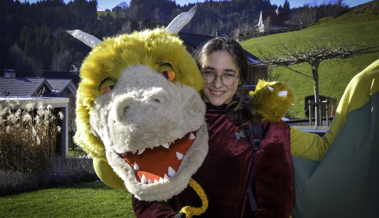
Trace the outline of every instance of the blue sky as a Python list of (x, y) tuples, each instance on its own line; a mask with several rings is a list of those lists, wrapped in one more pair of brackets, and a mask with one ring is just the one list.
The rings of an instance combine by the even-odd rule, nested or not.
[[(336, 0), (288, 0), (291, 8), (296, 7), (300, 7), (304, 5), (304, 3), (306, 3), (312, 6), (325, 3), (326, 4), (331, 1), (333, 2)], [(130, 3), (130, 0), (97, 0), (98, 4), (98, 7), (104, 9), (110, 9), (114, 8), (118, 4), (122, 2)], [(357, 5), (365, 3), (371, 1), (369, 0), (344, 0), (343, 2), (350, 7), (353, 7)], [(182, 6), (189, 3), (203, 2), (205, 0), (175, 0), (176, 3)], [(285, 0), (270, 0), (271, 4), (283, 5)], [(31, 3), (34, 3), (40, 0), (25, 0)], [(65, 0), (63, 1), (67, 3), (71, 1), (72, 0)], [(19, 0), (20, 2), (24, 2), (24, 0)], [(217, 1), (219, 0), (215, 0), (213, 1)]]

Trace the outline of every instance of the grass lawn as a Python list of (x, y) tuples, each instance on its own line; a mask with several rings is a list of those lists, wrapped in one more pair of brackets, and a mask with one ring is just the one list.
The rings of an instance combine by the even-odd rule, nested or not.
[(72, 148), (69, 148), (68, 151), (68, 156), (75, 157), (81, 156), (85, 156), (88, 154), (83, 150), (81, 149), (83, 148), (78, 147), (77, 148), (76, 147), (74, 151)]
[[(244, 49), (262, 59), (258, 50), (262, 50), (264, 54), (273, 54), (279, 56), (280, 52), (284, 50), (282, 45), (303, 49), (307, 51), (317, 43), (321, 46), (326, 45), (330, 43), (332, 47), (349, 43), (353, 43), (364, 42), (369, 45), (375, 46), (379, 46), (379, 17), (376, 12), (371, 13), (369, 10), (366, 14), (360, 14), (348, 13), (336, 19), (326, 18), (320, 20), (312, 26), (299, 31), (271, 35), (252, 39), (240, 42)], [(322, 61), (319, 67), (319, 91), (320, 95), (330, 96), (335, 98), (339, 101), (349, 81), (358, 73), (364, 69), (370, 64), (379, 58), (379, 52), (376, 53), (366, 54), (347, 59), (329, 60)], [(282, 67), (272, 67), (268, 68), (273, 80), (284, 81), (289, 83), (293, 89), (297, 98), (295, 106), (290, 109), (290, 115), (297, 118), (305, 118), (304, 108), (305, 96), (314, 95), (314, 89), (313, 80)], [(311, 70), (309, 64), (290, 65), (290, 67), (298, 71), (311, 76)]]
[(0, 197), (0, 217), (126, 217), (131, 218), (135, 217), (132, 209), (131, 200), (131, 194), (125, 191), (113, 189), (101, 182), (93, 182), (89, 183), (80, 183), (71, 185), (67, 185), (55, 188), (46, 189), (25, 193)]

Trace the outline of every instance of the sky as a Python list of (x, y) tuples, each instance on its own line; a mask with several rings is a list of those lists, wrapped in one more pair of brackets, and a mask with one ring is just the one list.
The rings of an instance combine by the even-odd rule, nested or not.
[[(306, 3), (311, 6), (313, 6), (317, 4), (321, 4), (331, 2), (329, 1), (335, 2), (335, 0), (288, 0), (289, 4), (290, 4), (290, 8), (295, 8), (303, 6)], [(97, 0), (98, 4), (98, 7), (102, 9), (110, 9), (110, 10), (122, 2), (130, 3), (130, 0)], [(344, 3), (350, 7), (353, 7), (360, 4), (366, 3), (372, 1), (370, 0), (343, 0)], [(203, 2), (205, 0), (175, 0), (176, 4), (178, 4), (182, 6), (189, 3)], [(271, 4), (281, 5), (283, 6), (285, 0), (270, 0)], [(34, 3), (40, 0), (19, 0), (20, 2), (29, 1), (29, 3)], [(72, 0), (63, 0), (66, 4)], [(217, 1), (219, 0), (215, 0), (213, 1)]]

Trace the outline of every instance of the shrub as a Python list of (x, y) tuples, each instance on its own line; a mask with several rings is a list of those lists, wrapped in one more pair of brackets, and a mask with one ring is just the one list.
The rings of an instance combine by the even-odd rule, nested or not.
[[(56, 156), (57, 135), (60, 131), (60, 127), (57, 124), (57, 119), (52, 112), (54, 109), (51, 105), (43, 106), (42, 102), (38, 102), (37, 109), (34, 109), (34, 103), (29, 103), (16, 110), (16, 106), (20, 104), (16, 101), (12, 102), (8, 100), (5, 108), (0, 108), (0, 195), (6, 195), (30, 191), (45, 187), (58, 184), (58, 185), (74, 183), (84, 181), (93, 181), (98, 179), (92, 165), (92, 159), (88, 156), (84, 156), (69, 158)], [(63, 115), (61, 111), (57, 115), (59, 119), (63, 119)]]
[[(0, 170), (7, 171), (19, 171), (28, 172), (37, 171), (51, 167), (54, 161), (56, 146), (57, 133), (60, 132), (60, 128), (56, 122), (56, 118), (52, 113), (53, 107), (49, 104), (45, 109), (41, 101), (38, 104), (37, 110), (34, 110), (34, 103), (28, 103), (20, 109), (15, 110), (15, 105), (19, 105), (18, 101), (12, 102), (8, 100), (8, 105), (4, 109), (0, 108)], [(61, 111), (58, 115), (59, 119), (63, 119), (63, 113)]]
[(92, 182), (99, 179), (94, 171), (91, 158), (87, 156), (81, 156), (83, 157), (69, 158), (59, 157), (55, 159), (55, 163), (52, 169), (48, 169), (30, 172), (16, 171), (0, 171), (0, 196), (8, 195), (37, 190), (37, 189), (46, 188), (57, 185), (71, 184), (79, 182)]

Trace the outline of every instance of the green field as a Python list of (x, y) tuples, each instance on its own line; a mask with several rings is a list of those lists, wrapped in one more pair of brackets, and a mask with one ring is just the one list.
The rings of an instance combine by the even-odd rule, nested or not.
[[(325, 18), (320, 20), (311, 26), (302, 30), (287, 33), (275, 34), (258, 38), (247, 40), (240, 43), (246, 50), (262, 59), (259, 50), (264, 54), (273, 54), (279, 56), (280, 52), (285, 46), (299, 49), (309, 51), (309, 48), (314, 47), (316, 42), (321, 46), (325, 46), (329, 44), (333, 47), (349, 43), (354, 44), (363, 42), (372, 46), (379, 46), (379, 7), (369, 8), (361, 11), (354, 8), (346, 14), (335, 19), (331, 18)], [(322, 61), (319, 67), (319, 94), (336, 98), (338, 102), (343, 94), (345, 88), (351, 79), (370, 64), (379, 58), (379, 52), (376, 53), (366, 54), (347, 59), (331, 60)], [(270, 67), (271, 79), (288, 82), (294, 90), (297, 98), (295, 106), (290, 109), (289, 113), (292, 117), (301, 118), (305, 118), (304, 107), (304, 97), (310, 95), (314, 95), (314, 88), (313, 80), (282, 67)], [(311, 69), (307, 63), (289, 66), (298, 71), (311, 76)]]
[(45, 189), (32, 192), (0, 197), (0, 217), (84, 217), (126, 217), (131, 218), (135, 217), (134, 213), (132, 209), (131, 196), (128, 192), (115, 189), (108, 186), (101, 182), (82, 183), (71, 185), (67, 185), (55, 188)]

